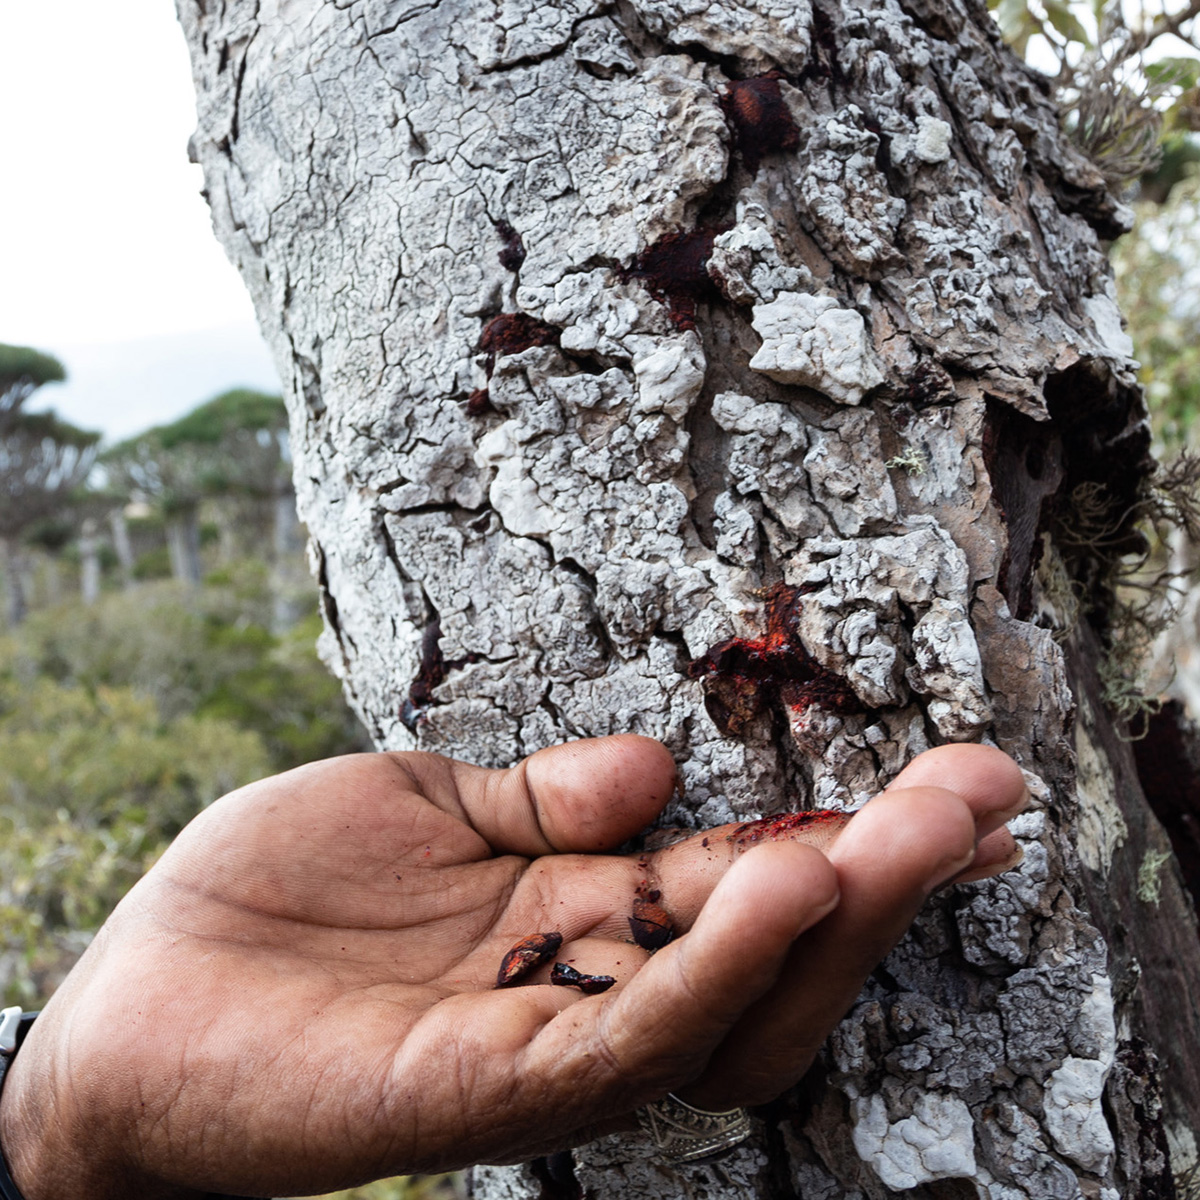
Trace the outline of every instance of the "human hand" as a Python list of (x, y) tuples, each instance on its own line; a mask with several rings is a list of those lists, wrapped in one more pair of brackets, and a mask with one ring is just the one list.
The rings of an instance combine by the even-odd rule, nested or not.
[[(1013, 842), (1002, 826), (1025, 802), (1021, 772), (997, 750), (946, 746), (921, 757), (831, 840), (829, 825), (817, 826), (824, 851), (785, 836), (754, 841), (728, 826), (631, 859), (603, 853), (645, 827), (671, 796), (675, 765), (659, 744), (629, 735), (550, 748), (501, 773), (426, 755), (363, 755), (317, 763), (236, 791), (201, 814), (121, 904), (40, 1018), (11, 1069), (0, 1109), (0, 1144), (28, 1200), (87, 1195), (102, 1200), (176, 1200), (209, 1191), (270, 1195), (312, 1193), (394, 1173), (441, 1170), (479, 1161), (520, 1161), (627, 1127), (636, 1108), (673, 1090), (698, 1107), (723, 1108), (772, 1099), (803, 1074), (824, 1037), (934, 887), (961, 873), (992, 874), (1012, 860)], [(558, 959), (619, 980), (613, 990), (590, 998), (563, 986), (494, 987), (500, 959), (519, 938), (552, 929), (565, 936)], [(658, 889), (681, 937), (652, 956), (628, 942), (628, 917), (637, 890)], [(528, 981), (546, 983), (548, 965)]]

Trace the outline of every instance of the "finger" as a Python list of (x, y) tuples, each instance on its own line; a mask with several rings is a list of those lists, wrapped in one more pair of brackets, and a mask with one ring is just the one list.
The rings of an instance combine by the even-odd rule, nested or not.
[(1016, 867), (1023, 859), (1024, 851), (1006, 828), (999, 828), (986, 836), (978, 843), (975, 856), (968, 868), (953, 878), (952, 883), (965, 883), (993, 877)]
[[(755, 847), (765, 843), (793, 842), (827, 850), (849, 819), (847, 814), (822, 812), (782, 814), (761, 820), (717, 827), (678, 842), (661, 851), (630, 856), (558, 855), (540, 857), (521, 878), (491, 938), (464, 963), (465, 977), (479, 981), (495, 973), (495, 962), (514, 942), (532, 933), (552, 929), (563, 935), (563, 947), (587, 940), (587, 961), (592, 964), (617, 947), (624, 947), (624, 963), (613, 957), (604, 971), (620, 978), (644, 959), (644, 952), (628, 944), (632, 936), (642, 946), (649, 946), (630, 928), (638, 900), (652, 899), (667, 932), (677, 936), (689, 930), (717, 884), (733, 864)], [(529, 977), (531, 982), (545, 982), (550, 967)]]
[(1019, 767), (1010, 757), (995, 747), (967, 744), (955, 744), (934, 748), (919, 755), (902, 770), (887, 790), (922, 787), (938, 787), (951, 791), (963, 798), (979, 823), (977, 836), (982, 838), (1020, 813), (1029, 803), (1029, 794)]
[(676, 768), (671, 755), (659, 741), (628, 734), (596, 739), (585, 739), (540, 750), (507, 771), (490, 771), (460, 763), (453, 764), (465, 819), (499, 852), (533, 856), (566, 852), (595, 852), (613, 848), (643, 829), (665, 806), (676, 786)]
[(682, 1097), (706, 1109), (767, 1102), (801, 1077), (827, 1034), (853, 1002), (867, 976), (903, 934), (930, 891), (971, 864), (975, 854), (975, 813), (961, 797), (938, 788), (887, 790), (856, 814), (828, 853), (840, 879), (841, 901), (832, 914), (798, 941), (775, 988), (751, 1010), (720, 1047), (702, 1081)]
[(640, 856), (638, 886), (639, 893), (659, 892), (661, 906), (666, 910), (679, 933), (688, 930), (715, 886), (732, 865), (757, 845), (785, 842), (800, 844), (825, 852), (831, 847), (850, 819), (850, 814), (831, 811), (786, 813), (753, 821), (714, 827), (675, 843), (662, 850)]
[(699, 1075), (710, 1055), (747, 1010), (775, 984), (795, 939), (833, 909), (838, 899), (837, 875), (824, 855), (800, 844), (782, 843), (762, 845), (736, 863), (721, 879), (689, 932), (654, 955), (605, 1005), (596, 998), (574, 1006), (538, 1034), (526, 1057), (529, 1079), (574, 1080), (576, 1090), (599, 1101), (589, 1112), (575, 1111), (571, 1118), (580, 1127), (617, 1111), (627, 1111)]

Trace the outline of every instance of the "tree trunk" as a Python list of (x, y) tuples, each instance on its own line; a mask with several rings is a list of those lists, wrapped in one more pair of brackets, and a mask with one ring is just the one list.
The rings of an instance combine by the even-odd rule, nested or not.
[(119, 563), (123, 588), (128, 589), (133, 586), (135, 561), (127, 523), (122, 508), (115, 507), (109, 511), (109, 521), (114, 549)]
[[(1109, 513), (1124, 514), (1149, 469), (1143, 414), (1100, 240), (1121, 231), (1126, 214), (1061, 135), (1044, 85), (1008, 53), (976, 0), (715, 0), (710, 6), (673, 0), (343, 0), (177, 0), (195, 64), (201, 160), (217, 232), (248, 283), (288, 388), (297, 489), (326, 613), (322, 650), (381, 748), (421, 747), (499, 766), (562, 739), (630, 730), (661, 738), (676, 755), (687, 792), (665, 821), (708, 825), (796, 806), (859, 805), (929, 743), (992, 738), (1027, 769), (1037, 804), (1016, 826), (1026, 854), (1018, 871), (942, 895), (876, 974), (806, 1085), (762, 1114), (758, 1139), (719, 1164), (676, 1174), (649, 1159), (636, 1138), (613, 1139), (576, 1151), (575, 1175), (589, 1197), (1166, 1197), (1195, 1162), (1200, 1062), (1162, 1064), (1166, 1049), (1197, 1046), (1200, 955), (1192, 912), (1140, 793), (1127, 746), (1106, 714), (1096, 672), (1113, 641), (1095, 505), (1083, 529), (1078, 500), (1103, 485)], [(478, 1198), (568, 1194), (542, 1170), (476, 1168)], [(745, 644), (767, 633), (808, 667), (785, 678)]]
[(100, 542), (97, 531), (97, 522), (92, 518), (87, 518), (83, 523), (79, 544), (81, 559), (81, 568), (80, 581), (82, 602), (86, 605), (93, 605), (99, 599), (101, 581)]
[(199, 553), (199, 534), (196, 507), (192, 505), (178, 507), (166, 520), (166, 535), (170, 562), (173, 578), (187, 587), (197, 586), (202, 576)]
[(28, 581), (26, 575), (25, 555), (16, 536), (0, 537), (0, 555), (5, 587), (5, 606), (8, 629), (15, 629), (24, 619), (27, 613), (28, 605), (27, 597)]

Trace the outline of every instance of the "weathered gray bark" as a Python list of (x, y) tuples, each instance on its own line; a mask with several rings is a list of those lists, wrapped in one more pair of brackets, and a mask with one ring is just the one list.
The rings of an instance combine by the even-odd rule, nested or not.
[(100, 548), (100, 540), (97, 533), (97, 523), (94, 518), (86, 518), (83, 523), (79, 543), (81, 563), (80, 581), (82, 602), (86, 605), (94, 604), (99, 598), (101, 581)]
[(135, 562), (129, 531), (122, 507), (113, 507), (108, 514), (113, 544), (120, 568), (123, 586), (127, 589), (133, 586), (133, 573)]
[(173, 578), (188, 587), (196, 586), (201, 580), (200, 550), (197, 506), (193, 503), (180, 506), (166, 521), (166, 534), (169, 557)]
[(5, 593), (5, 609), (8, 627), (14, 628), (23, 621), (28, 609), (28, 591), (27, 566), (24, 552), (17, 537), (0, 537), (0, 565), (3, 569)]
[[(930, 908), (832, 1039), (822, 1072), (764, 1116), (758, 1141), (715, 1167), (668, 1173), (628, 1138), (577, 1151), (576, 1174), (589, 1196), (1072, 1197), (1165, 1196), (1196, 1159), (1197, 1065), (1161, 1066), (1165, 1047), (1197, 1045), (1198, 951), (1192, 914), (1169, 866), (1157, 902), (1138, 898), (1138, 868), (1163, 842), (1096, 692), (1096, 638), (1069, 623), (1054, 569), (1093, 570), (1085, 554), (1060, 558), (1053, 536), (1080, 482), (1105, 482), (1119, 507), (1145, 470), (1142, 416), (1100, 241), (1125, 219), (1094, 171), (1064, 144), (1043, 88), (1005, 51), (975, 0), (558, 0), (177, 0), (194, 59), (200, 110), (196, 139), (218, 234), (248, 283), (289, 392), (297, 487), (326, 610), (324, 653), (382, 748), (425, 747), (497, 766), (567, 737), (633, 730), (662, 738), (677, 756), (687, 793), (666, 820), (710, 824), (793, 806), (860, 804), (931, 741), (992, 738), (1026, 767), (1038, 803), (1017, 825), (1026, 860), (1005, 879), (955, 889)], [(777, 631), (843, 680), (834, 705), (773, 679), (747, 691), (687, 665), (731, 636), (762, 633), (767, 590), (799, 600), (797, 623)], [(522, 1170), (477, 1169), (476, 1196), (535, 1196), (542, 1186)]]

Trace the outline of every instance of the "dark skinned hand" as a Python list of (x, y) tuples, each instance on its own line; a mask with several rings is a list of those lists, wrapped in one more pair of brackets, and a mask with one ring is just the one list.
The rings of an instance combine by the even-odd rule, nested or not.
[[(670, 799), (676, 768), (661, 744), (630, 735), (544, 749), (509, 771), (489, 771), (425, 754), (374, 754), (324, 761), (240, 789), (203, 812), (120, 905), (45, 1010), (11, 1069), (0, 1107), (0, 1144), (28, 1200), (178, 1200), (211, 1191), (253, 1195), (312, 1194), (387, 1175), (523, 1160), (631, 1127), (635, 1109), (670, 1092), (713, 1110), (768, 1101), (798, 1080), (875, 965), (902, 935), (930, 891), (951, 879), (995, 874), (1015, 861), (1015, 845), (1003, 826), (1027, 800), (1021, 772), (999, 751), (967, 745), (929, 751), (842, 828), (776, 838), (748, 841), (727, 826), (636, 858), (606, 853), (645, 827)], [(554, 929), (565, 937), (558, 959), (619, 981), (601, 996), (548, 985), (548, 965), (522, 986), (494, 989), (499, 962), (519, 938)], [(681, 936), (652, 955), (629, 943), (628, 917), (638, 888), (659, 890)]]

